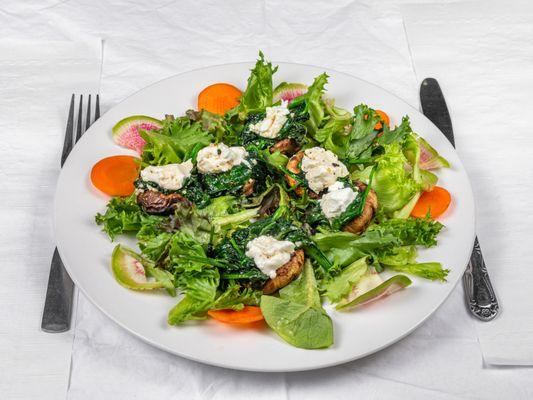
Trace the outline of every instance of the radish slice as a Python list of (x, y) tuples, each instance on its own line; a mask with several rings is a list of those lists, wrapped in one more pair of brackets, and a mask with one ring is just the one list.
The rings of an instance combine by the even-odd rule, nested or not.
[(119, 145), (136, 151), (141, 154), (146, 143), (139, 133), (139, 129), (147, 131), (158, 129), (161, 129), (163, 125), (161, 121), (151, 117), (138, 115), (125, 118), (118, 122), (112, 129), (113, 140)]
[(441, 168), (449, 168), (450, 166), (449, 162), (446, 159), (439, 155), (437, 151), (426, 141), (422, 138), (418, 136), (417, 140), (420, 147), (420, 158), (419, 165), (422, 170), (429, 170)]
[(306, 93), (308, 89), (306, 85), (298, 83), (289, 83), (283, 82), (276, 87), (273, 93), (273, 103), (276, 103), (281, 100), (287, 101), (289, 103), (294, 99)]
[(117, 245), (112, 254), (112, 259), (111, 261), (113, 274), (118, 283), (129, 289), (138, 290), (146, 290), (160, 288), (164, 286), (161, 282), (153, 281), (149, 281), (146, 276), (145, 268), (142, 263), (139, 256), (131, 250), (120, 245)]
[(357, 306), (363, 305), (389, 295), (410, 285), (412, 282), (406, 275), (396, 275), (381, 283), (379, 283), (381, 279), (377, 273), (373, 272), (366, 275), (361, 280), (354, 288), (353, 295), (349, 296), (352, 299), (339, 303), (336, 307), (337, 310), (342, 310), (348, 308), (353, 308)]

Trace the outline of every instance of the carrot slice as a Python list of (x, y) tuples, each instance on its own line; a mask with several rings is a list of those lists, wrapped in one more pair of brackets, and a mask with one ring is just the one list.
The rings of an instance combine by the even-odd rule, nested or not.
[(123, 155), (121, 156), (114, 156), (105, 158), (97, 162), (93, 167), (91, 171), (91, 181), (96, 188), (109, 195), (114, 196), (130, 196), (134, 191), (134, 182), (138, 175), (139, 167), (139, 163), (137, 158), (130, 156)]
[(383, 128), (383, 124), (390, 125), (390, 120), (389, 116), (383, 111), (381, 110), (375, 110), (376, 114), (378, 114), (380, 117), (381, 121), (376, 124), (374, 128), (374, 129), (379, 131), (380, 130)]
[(447, 190), (436, 185), (433, 190), (424, 192), (419, 199), (412, 211), (411, 216), (419, 218), (425, 218), (429, 211), (429, 216), (433, 219), (443, 214), (447, 209), (451, 201), (451, 195)]
[(221, 310), (209, 310), (208, 315), (220, 322), (232, 324), (246, 324), (255, 322), (263, 320), (264, 318), (262, 313), (260, 307), (254, 306), (244, 306), (243, 309), (238, 311), (229, 309)]
[(224, 115), (226, 111), (227, 111), (239, 104), (239, 100), (242, 94), (240, 90), (231, 84), (223, 83), (216, 83), (205, 88), (198, 96), (198, 110), (204, 109), (215, 114)]

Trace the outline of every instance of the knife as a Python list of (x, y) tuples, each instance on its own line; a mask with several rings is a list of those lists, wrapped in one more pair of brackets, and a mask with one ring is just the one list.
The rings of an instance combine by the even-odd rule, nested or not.
[[(499, 313), (499, 306), (483, 257), (480, 245), (476, 236), (469, 263), (463, 277), (463, 282), (467, 306), (472, 314), (479, 319), (483, 321), (490, 321)], [(455, 147), (454, 137), (451, 119), (448, 110), (442, 91), (436, 79), (432, 78), (427, 78), (422, 81), (420, 89), (420, 97), (423, 114), (433, 122), (450, 142)]]

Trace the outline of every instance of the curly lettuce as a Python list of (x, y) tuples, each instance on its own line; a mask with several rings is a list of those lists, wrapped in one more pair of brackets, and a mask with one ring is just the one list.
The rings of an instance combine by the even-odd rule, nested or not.
[(107, 205), (105, 214), (98, 213), (95, 217), (95, 221), (98, 225), (102, 225), (103, 229), (113, 241), (117, 235), (128, 233), (141, 233), (151, 230), (157, 230), (157, 228), (166, 218), (159, 216), (146, 214), (137, 203), (135, 194), (124, 198), (116, 197), (111, 199)]
[(417, 253), (416, 246), (401, 246), (378, 256), (379, 263), (384, 267), (396, 271), (416, 275), (431, 280), (436, 280), (445, 281), (450, 269), (444, 269), (440, 263), (436, 262), (430, 262), (416, 263)]
[[(141, 156), (143, 166), (152, 165), (163, 165), (173, 163), (180, 163), (189, 158), (192, 158), (198, 150), (214, 141), (215, 137), (209, 129), (204, 130), (204, 123), (201, 117), (197, 120), (189, 116), (175, 118), (166, 118), (163, 123), (163, 127), (159, 130), (146, 131), (140, 130), (140, 135), (146, 142)], [(210, 125), (215, 132), (220, 128)]]

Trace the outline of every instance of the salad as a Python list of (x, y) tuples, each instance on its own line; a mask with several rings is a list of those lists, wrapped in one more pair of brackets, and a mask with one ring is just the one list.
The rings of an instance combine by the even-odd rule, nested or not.
[(132, 290), (163, 290), (176, 298), (176, 304), (168, 313), (168, 323), (179, 327), (209, 318), (229, 324), (264, 324), (292, 346), (308, 349), (327, 348), (334, 343), (332, 317), (324, 308), (357, 314), (357, 308), (411, 285), (411, 276), (444, 282), (449, 271), (437, 262), (417, 262), (417, 248), (435, 246), (443, 225), (435, 219), (445, 212), (451, 200), (447, 190), (438, 186), (434, 170), (450, 166), (429, 143), (412, 130), (407, 115), (393, 127), (387, 114), (361, 103), (348, 111), (337, 106), (326, 90), (329, 77), (323, 72), (310, 83), (272, 83), (277, 69), (260, 54), (243, 92), (229, 83), (215, 83), (199, 93), (197, 110), (187, 110), (183, 116), (167, 115), (162, 119), (146, 116), (131, 116), (118, 122), (112, 132), (116, 144), (138, 151), (138, 157), (124, 155), (105, 158), (93, 166), (90, 177), (95, 187), (111, 196), (104, 212), (96, 214), (96, 222), (113, 241), (120, 235), (134, 235), (138, 243), (138, 251), (118, 243), (111, 256), (112, 273), (120, 285)]

